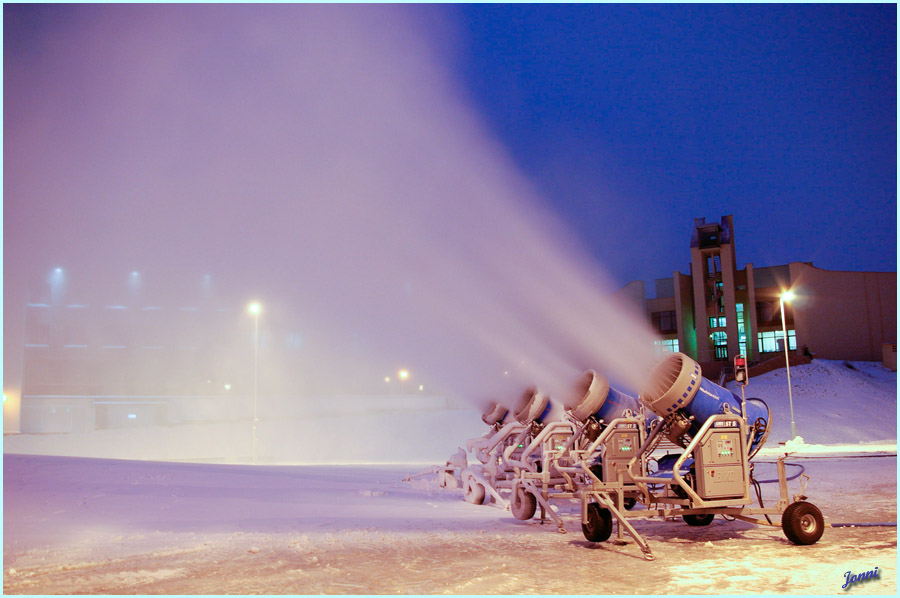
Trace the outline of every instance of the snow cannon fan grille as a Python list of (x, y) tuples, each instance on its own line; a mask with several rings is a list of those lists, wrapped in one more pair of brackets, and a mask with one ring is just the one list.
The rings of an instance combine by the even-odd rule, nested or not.
[(577, 399), (577, 404), (569, 410), (570, 415), (583, 424), (605, 404), (609, 391), (609, 383), (606, 377), (592, 370), (584, 373), (577, 384), (575, 391)]
[(521, 401), (521, 406), (514, 414), (515, 419), (521, 424), (526, 425), (538, 418), (544, 413), (548, 406), (549, 398), (541, 393), (535, 388), (530, 388), (523, 393)]
[(680, 352), (670, 354), (652, 370), (644, 389), (639, 396), (642, 403), (649, 409), (659, 416), (665, 417), (687, 406), (697, 393), (701, 379), (701, 369), (699, 364), (686, 355)]
[(484, 412), (482, 416), (482, 421), (489, 426), (492, 426), (504, 418), (508, 414), (508, 409), (497, 403), (492, 403)]

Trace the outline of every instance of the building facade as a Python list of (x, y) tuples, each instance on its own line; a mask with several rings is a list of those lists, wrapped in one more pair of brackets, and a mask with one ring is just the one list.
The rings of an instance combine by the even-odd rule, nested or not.
[(830, 359), (884, 361), (885, 352), (896, 354), (897, 278), (895, 272), (852, 272), (823, 270), (807, 262), (756, 268), (752, 263), (737, 269), (733, 215), (727, 215), (718, 222), (707, 223), (703, 217), (694, 220), (690, 242), (690, 274), (675, 272), (673, 277), (655, 280), (655, 297), (647, 298), (642, 280), (630, 283), (623, 292), (638, 299), (657, 333), (661, 350), (681, 351), (704, 365), (704, 372), (714, 375), (737, 355), (743, 354), (751, 361), (758, 361), (784, 350), (780, 294), (791, 290), (795, 298), (783, 305), (789, 350), (807, 350), (816, 357)]

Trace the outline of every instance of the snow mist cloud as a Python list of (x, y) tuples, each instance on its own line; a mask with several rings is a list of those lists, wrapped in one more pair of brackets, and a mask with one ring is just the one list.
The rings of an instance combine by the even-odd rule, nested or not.
[[(447, 67), (448, 30), (432, 9), (376, 6), (159, 6), (70, 6), (7, 13), (5, 217), (8, 327), (19, 320), (28, 282), (62, 264), (85, 296), (110, 297), (126, 273), (139, 269), (146, 296), (177, 301), (188, 279), (211, 272), (217, 294), (243, 307), (249, 299), (261, 300), (264, 347), (281, 342), (280, 332), (295, 331), (303, 350), (280, 358), (262, 353), (260, 394), (318, 395), (330, 388), (363, 389), (404, 366), (432, 391), (482, 404), (487, 400), (513, 401), (532, 383), (562, 399), (584, 370), (591, 367), (635, 389), (653, 358), (653, 334), (642, 318), (609, 297), (615, 289), (558, 217), (547, 207), (474, 111)], [(221, 358), (246, 369), (246, 353)], [(240, 313), (244, 334), (251, 319)]]

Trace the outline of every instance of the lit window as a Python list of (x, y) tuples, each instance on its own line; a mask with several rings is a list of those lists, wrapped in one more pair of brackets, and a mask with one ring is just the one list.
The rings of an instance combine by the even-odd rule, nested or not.
[[(764, 353), (769, 353), (783, 351), (783, 331), (768, 331), (758, 333), (759, 352)], [(788, 346), (789, 350), (797, 350), (795, 330), (787, 330), (788, 340)]]
[(654, 347), (657, 354), (658, 355), (670, 352), (674, 353), (679, 351), (679, 344), (678, 339), (664, 339), (660, 340), (654, 341)]
[(712, 338), (715, 349), (715, 360), (728, 360), (727, 336), (726, 332), (717, 331), (712, 333)]
[(739, 344), (743, 349), (743, 354), (747, 355), (748, 351), (747, 336), (747, 332), (744, 314), (744, 305), (741, 303), (736, 303), (736, 310), (739, 340)]
[(722, 317), (709, 317), (709, 328), (722, 328), (726, 327), (726, 319), (723, 315)]

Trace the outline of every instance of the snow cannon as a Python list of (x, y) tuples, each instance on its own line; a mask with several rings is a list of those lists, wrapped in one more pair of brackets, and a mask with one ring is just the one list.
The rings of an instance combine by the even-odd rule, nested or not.
[(542, 425), (553, 421), (557, 421), (561, 419), (563, 414), (563, 408), (554, 402), (546, 395), (545, 395), (533, 387), (528, 389), (523, 393), (518, 407), (513, 411), (515, 419), (522, 425), (535, 424)]
[[(699, 364), (684, 353), (670, 353), (653, 370), (639, 397), (646, 407), (663, 418), (674, 420), (673, 415), (682, 415), (680, 426), (673, 426), (673, 437), (669, 437), (676, 443), (683, 434), (694, 436), (709, 417), (728, 411), (743, 416), (742, 399), (730, 391), (704, 378)], [(758, 399), (746, 399), (749, 451), (751, 456), (762, 446), (768, 434), (770, 418), (770, 412), (764, 402)]]
[(588, 370), (577, 383), (575, 393), (578, 398), (575, 406), (568, 409), (569, 414), (582, 424), (592, 417), (598, 421), (609, 422), (614, 419), (626, 416), (626, 411), (630, 411), (634, 416), (640, 413), (640, 405), (638, 400), (611, 387), (607, 378), (592, 370)]
[(489, 426), (504, 425), (513, 421), (514, 421), (514, 414), (507, 408), (497, 403), (492, 403), (484, 410), (482, 417), (482, 421)]

